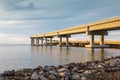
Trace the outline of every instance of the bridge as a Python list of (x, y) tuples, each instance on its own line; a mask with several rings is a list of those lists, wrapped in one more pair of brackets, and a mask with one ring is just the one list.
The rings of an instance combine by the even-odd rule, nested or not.
[[(120, 30), (120, 16), (115, 17), (109, 18), (102, 20), (98, 21), (87, 24), (85, 24), (77, 26), (72, 26), (74, 27), (64, 29), (51, 32), (50, 32), (43, 34), (37, 34), (30, 36), (31, 40), (31, 45), (39, 45), (39, 40), (41, 40), (41, 45), (43, 45), (43, 41), (45, 38), (45, 42), (47, 45), (47, 40), (49, 37), (50, 41), (51, 47), (52, 45), (52, 38), (55, 36), (59, 37), (59, 46), (62, 46), (62, 38), (66, 38), (66, 45), (68, 48), (69, 44), (69, 37), (71, 37), (71, 35), (77, 34), (86, 33), (86, 35), (90, 35), (90, 41), (89, 45), (84, 46), (87, 47), (108, 47), (108, 46), (104, 44), (104, 36), (107, 35), (108, 35), (108, 31), (115, 30)], [(95, 35), (99, 35), (100, 36), (100, 40), (99, 45), (95, 45), (94, 42), (95, 41), (94, 37)], [(35, 40), (36, 38), (36, 42)]]

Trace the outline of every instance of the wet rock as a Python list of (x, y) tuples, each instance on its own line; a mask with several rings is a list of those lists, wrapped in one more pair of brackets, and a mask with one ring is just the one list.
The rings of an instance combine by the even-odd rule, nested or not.
[(79, 80), (80, 78), (80, 77), (77, 73), (76, 75), (72, 75), (72, 80)]
[(2, 77), (0, 77), (0, 80), (4, 80), (4, 78)]
[(83, 77), (82, 75), (81, 80), (87, 80), (87, 79), (84, 75)]
[(35, 71), (41, 71), (43, 69), (42, 66), (39, 65), (38, 67), (33, 70)]
[(83, 73), (86, 75), (90, 75), (92, 73), (89, 69), (89, 71), (87, 70)]
[(14, 80), (20, 80), (20, 76), (16, 76), (15, 75)]
[(39, 79), (42, 80), (50, 80), (46, 78), (43, 76), (43, 75), (39, 75)]
[(36, 71), (32, 74), (31, 79), (34, 80), (38, 80), (39, 76), (37, 72)]
[(64, 78), (64, 80), (70, 80), (70, 78), (67, 74)]
[(13, 70), (11, 71), (6, 71), (1, 75), (6, 76), (15, 76), (15, 71)]
[(62, 68), (57, 71), (59, 72), (63, 72), (70, 71), (66, 68)]
[(50, 80), (57, 80), (57, 78), (52, 74), (50, 74), (49, 77)]
[(4, 80), (4, 77), (1, 73), (0, 76), (0, 80)]
[(31, 76), (27, 76), (26, 78), (25, 76), (25, 80), (30, 80), (31, 78)]
[(72, 72), (77, 72), (78, 71), (78, 67), (73, 67)]
[(61, 77), (65, 77), (65, 73), (63, 72), (59, 72), (59, 76)]
[(58, 76), (58, 74), (57, 70), (53, 70), (48, 73), (50, 73), (56, 75), (54, 76)]

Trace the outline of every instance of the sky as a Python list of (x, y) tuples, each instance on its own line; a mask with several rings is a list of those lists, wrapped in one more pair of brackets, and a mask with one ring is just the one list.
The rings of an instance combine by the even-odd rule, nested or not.
[[(120, 16), (120, 0), (0, 0), (0, 44), (30, 44), (30, 35), (44, 33), (53, 31), (70, 27), (88, 23), (97, 21), (103, 19), (116, 16)], [(120, 40), (119, 35), (120, 35), (120, 31), (119, 30), (117, 31), (113, 31), (109, 32), (107, 37), (105, 38), (107, 39), (111, 39)], [(82, 34), (80, 35), (72, 35), (71, 39), (88, 39), (88, 35), (87, 37), (86, 34)]]

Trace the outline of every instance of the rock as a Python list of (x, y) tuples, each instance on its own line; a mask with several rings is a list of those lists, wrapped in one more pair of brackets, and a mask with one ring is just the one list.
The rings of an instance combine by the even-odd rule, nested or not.
[(11, 71), (6, 71), (1, 75), (6, 76), (15, 76), (15, 71), (13, 70)]
[(15, 75), (14, 80), (20, 80), (20, 76), (16, 76)]
[(37, 72), (36, 71), (32, 74), (31, 79), (34, 80), (38, 80), (39, 76)]
[(43, 75), (39, 75), (39, 79), (42, 80), (50, 80), (46, 78), (43, 76)]
[(50, 80), (57, 80), (57, 78), (52, 74), (50, 74), (49, 77)]
[(54, 76), (58, 76), (58, 74), (57, 70), (53, 70), (48, 73), (50, 73), (56, 75)]
[(74, 72), (78, 71), (78, 68), (77, 67), (73, 67), (72, 72)]
[(59, 75), (61, 77), (65, 77), (65, 73), (64, 72), (60, 72)]
[(43, 69), (42, 66), (38, 66), (38, 67), (33, 70), (35, 71), (41, 71)]
[(4, 80), (4, 78), (2, 77), (0, 77), (0, 80)]
[(65, 72), (69, 70), (66, 68), (62, 68), (57, 71), (59, 72)]
[(78, 70), (78, 73), (83, 73), (85, 71), (83, 70)]
[(25, 80), (30, 80), (31, 78), (32, 77), (29, 76), (25, 77)]
[(4, 75), (0, 74), (0, 80), (4, 80), (3, 76)]
[(64, 79), (65, 80), (70, 80), (70, 77), (69, 76), (65, 76)]
[(92, 72), (87, 70), (83, 73), (86, 75), (88, 75), (92, 73)]
[(83, 77), (82, 75), (81, 80), (87, 80), (87, 79), (84, 75)]
[(49, 78), (50, 73), (48, 72), (44, 73), (43, 72), (44, 77)]
[(78, 75), (72, 75), (72, 79), (75, 80), (76, 80), (80, 79), (80, 76)]

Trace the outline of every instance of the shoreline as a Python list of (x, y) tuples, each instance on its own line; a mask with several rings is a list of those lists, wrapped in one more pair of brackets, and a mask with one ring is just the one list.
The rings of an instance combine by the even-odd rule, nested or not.
[(119, 80), (120, 78), (120, 56), (117, 56), (115, 57), (108, 58), (103, 60), (105, 61), (90, 61), (83, 63), (73, 63), (61, 65), (55, 66), (43, 66), (45, 67), (39, 66), (38, 67), (31, 69), (33, 68), (25, 68), (17, 70), (5, 71), (4, 72), (0, 74), (0, 80), (111, 80), (109, 79), (115, 80)]

